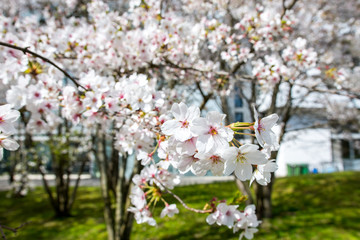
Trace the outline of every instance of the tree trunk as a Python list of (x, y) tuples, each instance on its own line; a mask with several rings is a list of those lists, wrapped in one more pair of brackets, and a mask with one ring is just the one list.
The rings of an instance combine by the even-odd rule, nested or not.
[(100, 136), (99, 130), (95, 137), (97, 138), (96, 145), (95, 154), (95, 158), (99, 168), (100, 172), (100, 183), (102, 195), (104, 203), (104, 217), (106, 225), (108, 236), (108, 240), (115, 240), (115, 233), (114, 218), (111, 206), (111, 199), (110, 192), (111, 190), (109, 186), (109, 178), (108, 174), (109, 172), (107, 169), (107, 161), (104, 147), (103, 143), (102, 138), (104, 138), (104, 135)]
[[(271, 200), (273, 185), (275, 180), (275, 176), (274, 173), (271, 173), (271, 182), (266, 186), (262, 186), (256, 183), (256, 189), (255, 187), (256, 197), (257, 215), (259, 219), (267, 218), (271, 218), (272, 216), (272, 198)], [(278, 151), (275, 151), (271, 153), (271, 159), (277, 159)]]
[[(114, 144), (106, 140), (106, 136), (110, 139), (114, 139), (115, 130), (109, 135), (101, 131), (101, 126), (97, 125), (96, 133), (92, 137), (93, 148), (92, 152), (100, 172), (100, 183), (102, 195), (104, 203), (104, 215), (108, 236), (108, 240), (129, 240), (134, 220), (134, 216), (132, 212), (127, 211), (131, 203), (129, 196), (132, 185), (132, 179), (135, 174), (139, 174), (142, 167), (139, 161), (135, 159), (134, 165), (130, 176), (126, 176), (126, 171), (129, 167), (129, 156), (126, 154), (119, 154), (118, 150), (114, 148)], [(109, 143), (112, 148), (110, 153), (105, 150)]]
[(272, 188), (274, 180), (273, 173), (272, 174), (272, 180), (267, 186), (263, 186), (259, 184), (256, 183), (256, 190), (255, 188), (256, 194), (256, 205), (257, 209), (256, 210), (257, 216), (259, 219), (270, 218), (272, 217), (272, 203), (271, 198), (272, 192)]

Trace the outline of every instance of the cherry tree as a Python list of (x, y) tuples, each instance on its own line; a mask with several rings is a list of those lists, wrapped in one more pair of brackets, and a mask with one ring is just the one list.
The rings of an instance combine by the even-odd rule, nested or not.
[[(163, 196), (170, 195), (187, 209), (199, 213), (207, 214), (206, 223), (225, 225), (236, 232), (241, 229), (240, 237), (252, 238), (260, 222), (255, 214), (255, 205), (249, 205), (244, 209), (239, 209), (239, 203), (229, 203), (214, 201), (205, 210), (193, 209), (171, 190), (179, 183), (179, 175), (168, 171), (170, 165), (181, 174), (191, 172), (199, 177), (210, 171), (214, 175), (234, 175), (243, 190), (248, 192), (250, 202), (249, 183), (257, 182), (256, 193), (257, 206), (261, 217), (271, 217), (271, 194), (273, 173), (276, 169), (276, 153), (290, 117), (314, 90), (322, 90), (314, 82), (323, 83), (321, 75), (333, 74), (339, 82), (347, 79), (341, 71), (318, 69), (318, 53), (313, 49), (316, 45), (295, 33), (303, 27), (298, 17), (302, 15), (292, 9), (300, 4), (295, 1), (265, 1), (261, 3), (232, 1), (129, 1), (125, 11), (113, 10), (103, 1), (93, 1), (86, 4), (82, 1), (69, 1), (47, 4), (36, 14), (19, 14), (19, 7), (10, 4), (2, 6), (7, 14), (1, 17), (1, 55), (2, 69), (1, 80), (8, 88), (6, 99), (12, 108), (30, 112), (26, 127), (27, 133), (62, 134), (61, 123), (66, 122), (65, 128), (84, 129), (81, 146), (99, 165), (105, 218), (109, 239), (129, 239), (133, 218), (139, 223), (157, 224), (150, 210), (150, 205), (165, 204), (160, 217), (170, 216), (180, 212), (174, 203), (168, 203)], [(246, 102), (253, 117), (251, 122), (233, 122), (227, 98), (235, 89)], [(211, 101), (220, 102), (223, 113), (210, 110)], [(272, 129), (280, 117), (281, 132), (279, 140)], [(251, 135), (252, 142), (238, 141), (234, 135)], [(131, 158), (137, 159), (132, 167)], [(334, 86), (344, 86), (335, 81)], [(261, 111), (260, 119), (256, 109)]]

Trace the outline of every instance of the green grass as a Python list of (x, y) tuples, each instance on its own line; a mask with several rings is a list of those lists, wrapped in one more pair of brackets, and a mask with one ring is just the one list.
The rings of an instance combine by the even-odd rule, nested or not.
[[(300, 239), (342, 239), (351, 240), (360, 239), (360, 172), (345, 172), (343, 173), (311, 175), (302, 177), (293, 177), (276, 179), (274, 188), (273, 203), (274, 218), (270, 220), (265, 220), (261, 226), (260, 231), (255, 235), (255, 239), (289, 239), (293, 240)], [(13, 227), (17, 226), (24, 222), (30, 222), (15, 235), (10, 232), (6, 232), (8, 239), (50, 239), (54, 240), (95, 239), (99, 240), (106, 239), (106, 229), (103, 218), (101, 197), (99, 188), (88, 187), (79, 189), (78, 198), (73, 209), (73, 217), (62, 219), (55, 219), (50, 205), (46, 196), (41, 188), (32, 191), (26, 198), (18, 199), (12, 199), (6, 198), (6, 192), (0, 192), (0, 223)], [(157, 219), (158, 227), (134, 224), (132, 239), (208, 239), (238, 239), (238, 234), (233, 234), (231, 230), (224, 227), (208, 226), (205, 221), (206, 216), (187, 211), (178, 204), (181, 214), (172, 218)], [(207, 185), (188, 186), (176, 188), (176, 193), (181, 196), (191, 207), (200, 208), (214, 196), (224, 199), (230, 199), (236, 190), (235, 184), (230, 182)], [(161, 206), (154, 211), (159, 214)]]

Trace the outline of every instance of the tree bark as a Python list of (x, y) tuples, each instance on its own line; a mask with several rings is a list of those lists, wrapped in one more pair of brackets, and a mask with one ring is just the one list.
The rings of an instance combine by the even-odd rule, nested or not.
[[(98, 131), (96, 135), (93, 139), (94, 147), (93, 151), (100, 171), (101, 189), (102, 195), (104, 202), (104, 216), (108, 234), (108, 240), (126, 240), (130, 239), (130, 236), (134, 218), (133, 213), (127, 211), (127, 209), (130, 205), (130, 200), (128, 196), (131, 191), (132, 177), (139, 172), (141, 168), (139, 165), (140, 162), (135, 160), (133, 171), (130, 177), (127, 179), (125, 175), (129, 160), (127, 155), (120, 156), (117, 150), (113, 149), (111, 154), (106, 154), (105, 149), (106, 145), (104, 139), (106, 134), (102, 134)], [(115, 188), (111, 187), (114, 183), (115, 179), (116, 181)], [(117, 176), (114, 176), (115, 172)], [(112, 169), (110, 170), (110, 165)]]
[(94, 138), (98, 138), (95, 140), (96, 144), (95, 153), (95, 158), (100, 170), (100, 183), (102, 195), (104, 203), (104, 217), (106, 225), (108, 236), (108, 240), (115, 240), (114, 218), (111, 206), (111, 200), (109, 183), (107, 166), (106, 159), (105, 149), (103, 149), (104, 145), (103, 147), (102, 141), (104, 137), (104, 135), (99, 133), (99, 130)]
[(274, 180), (274, 175), (272, 172), (272, 180), (267, 186), (263, 186), (259, 184), (256, 183), (256, 205), (257, 209), (256, 212), (257, 216), (259, 219), (270, 218), (272, 217), (272, 201), (271, 197), (272, 193), (272, 189)]

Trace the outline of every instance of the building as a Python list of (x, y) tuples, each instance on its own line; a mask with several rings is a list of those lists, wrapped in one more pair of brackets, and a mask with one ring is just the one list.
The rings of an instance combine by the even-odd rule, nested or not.
[[(298, 111), (298, 114), (292, 116), (288, 123), (287, 130), (285, 134), (278, 153), (277, 163), (279, 167), (275, 174), (280, 177), (284, 176), (314, 173), (326, 173), (338, 171), (342, 171), (355, 170), (360, 171), (360, 133), (346, 133), (342, 130), (332, 128), (329, 123), (324, 106), (317, 106), (313, 107), (305, 106)], [(235, 92), (229, 99), (229, 105), (233, 112), (232, 119), (236, 121), (251, 121), (251, 119), (248, 107)]]

